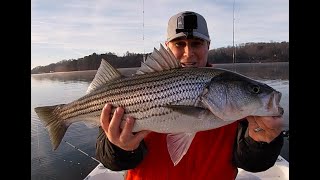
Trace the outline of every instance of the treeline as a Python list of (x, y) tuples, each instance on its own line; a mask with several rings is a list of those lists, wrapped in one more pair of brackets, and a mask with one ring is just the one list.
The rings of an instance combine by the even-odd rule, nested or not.
[[(234, 61), (237, 63), (255, 63), (259, 62), (263, 63), (268, 62), (289, 62), (289, 42), (274, 42), (266, 43), (262, 42), (260, 43), (249, 43), (241, 44), (235, 47), (235, 48), (231, 46), (209, 50), (208, 59), (209, 63), (231, 63)], [(64, 60), (44, 66), (37, 66), (31, 70), (31, 74), (47, 73), (52, 72), (82, 71), (85, 70), (97, 70), (100, 64), (102, 58), (108, 61), (112, 66), (116, 68), (120, 68), (139, 67), (144, 56), (141, 54), (131, 53), (127, 51), (124, 56), (120, 57), (110, 52), (103, 54), (98, 54), (94, 53), (88, 56), (82, 58), (76, 59)], [(149, 55), (150, 53), (146, 54)]]
[[(209, 51), (208, 60), (211, 63), (233, 63), (233, 60), (237, 63), (255, 63), (278, 62), (289, 62), (289, 42), (274, 42), (266, 43), (262, 42), (260, 43), (244, 43), (239, 45), (234, 48), (230, 46), (225, 48), (221, 48), (215, 49)], [(233, 59), (233, 54), (235, 58)]]

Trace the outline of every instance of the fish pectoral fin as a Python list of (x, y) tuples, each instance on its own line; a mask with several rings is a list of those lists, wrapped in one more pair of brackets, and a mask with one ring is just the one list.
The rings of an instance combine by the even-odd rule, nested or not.
[(187, 152), (189, 148), (196, 133), (179, 133), (175, 134), (168, 134), (167, 137), (167, 148), (171, 159), (175, 167), (179, 162)]
[(206, 109), (199, 107), (192, 106), (178, 105), (166, 105), (168, 106), (164, 106), (171, 109), (176, 112), (178, 112), (182, 114), (198, 118), (199, 117), (200, 117), (204, 114), (206, 113), (207, 109)]

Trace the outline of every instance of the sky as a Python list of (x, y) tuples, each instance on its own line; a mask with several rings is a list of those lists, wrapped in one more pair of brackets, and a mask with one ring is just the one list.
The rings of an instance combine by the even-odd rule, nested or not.
[(280, 42), (284, 41), (289, 42), (289, 0), (169, 0), (77, 0), (31, 0), (31, 69), (37, 66), (44, 66), (64, 60), (76, 59), (93, 54), (102, 54), (110, 52), (122, 57), (126, 52), (137, 53), (148, 53), (152, 52), (154, 48), (159, 48), (165, 41), (167, 24), (170, 17), (182, 11), (194, 11), (204, 16), (207, 22), (209, 33), (211, 40), (210, 49), (231, 46), (249, 42)]

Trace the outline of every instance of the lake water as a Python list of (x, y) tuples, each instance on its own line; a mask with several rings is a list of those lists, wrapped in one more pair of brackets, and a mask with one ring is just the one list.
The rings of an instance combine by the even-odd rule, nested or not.
[[(81, 123), (73, 123), (68, 129), (60, 145), (57, 150), (53, 151), (49, 138), (48, 133), (34, 111), (34, 108), (38, 106), (53, 105), (63, 103), (68, 103), (84, 95), (88, 86), (94, 77), (96, 70), (92, 71), (87, 71), (43, 74), (35, 75), (31, 75), (31, 179), (57, 179), (61, 180), (68, 179), (84, 179), (90, 171), (94, 169), (98, 162), (94, 161), (91, 157), (95, 157), (95, 143), (98, 133), (98, 128), (89, 128)], [(274, 63), (268, 64), (265, 63), (261, 64), (241, 64), (233, 65), (229, 64), (225, 65), (221, 64), (215, 66), (236, 71), (243, 74), (258, 80), (264, 82), (273, 87), (282, 93), (282, 98), (280, 103), (284, 109), (284, 129), (289, 131), (289, 70), (288, 63)], [(289, 161), (289, 141), (285, 137), (285, 142), (281, 152), (282, 156)], [(136, 68), (129, 68), (125, 69), (119, 69), (124, 75), (129, 75), (135, 72)]]

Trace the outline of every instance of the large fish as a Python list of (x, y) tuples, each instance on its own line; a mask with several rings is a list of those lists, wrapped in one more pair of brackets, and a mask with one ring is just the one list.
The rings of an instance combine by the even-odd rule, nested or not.
[(35, 111), (48, 130), (49, 134), (54, 150), (58, 147), (68, 128), (72, 123), (81, 121), (92, 126), (100, 126), (99, 118), (103, 107), (106, 103), (110, 103), (114, 104), (112, 112), (118, 107), (125, 107), (125, 113), (121, 127), (123, 127), (126, 116), (133, 116), (136, 120), (133, 128), (133, 132), (145, 130), (168, 134), (167, 139), (168, 151), (175, 166), (179, 162), (187, 151), (194, 137), (197, 132), (217, 128), (249, 116), (279, 116), (283, 114), (283, 110), (279, 105), (281, 93), (267, 85), (240, 74), (228, 70), (215, 68), (182, 68), (181, 65), (170, 50), (167, 50), (160, 44), (160, 50), (154, 49), (153, 53), (149, 55), (146, 61), (142, 63), (135, 75), (128, 77), (124, 77), (106, 61), (102, 59), (101, 64), (93, 80), (84, 96), (67, 104), (62, 104), (50, 106), (36, 107)]

